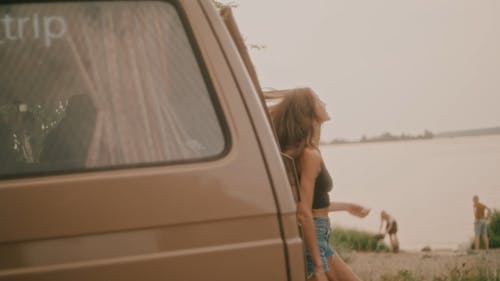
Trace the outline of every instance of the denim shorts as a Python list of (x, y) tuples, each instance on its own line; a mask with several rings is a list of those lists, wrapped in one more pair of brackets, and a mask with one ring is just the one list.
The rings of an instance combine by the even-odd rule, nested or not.
[[(329, 241), (331, 229), (330, 223), (330, 219), (327, 217), (314, 217), (314, 221), (319, 250), (324, 272), (328, 272), (329, 270), (327, 260), (331, 258), (334, 254), (334, 249), (330, 246)], [(314, 274), (314, 264), (312, 260), (311, 256), (308, 250), (306, 248), (306, 259), (308, 275)]]
[(483, 236), (487, 234), (487, 223), (485, 219), (479, 219), (481, 220), (476, 220), (474, 224), (475, 235), (480, 236), (484, 235)]

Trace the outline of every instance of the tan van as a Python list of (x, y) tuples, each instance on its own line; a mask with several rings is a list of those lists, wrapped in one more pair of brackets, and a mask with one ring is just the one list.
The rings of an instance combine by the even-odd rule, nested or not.
[[(229, 29), (210, 0), (173, 1), (1, 1), (0, 9), (0, 280), (141, 280), (305, 280), (303, 246), (296, 220), (294, 195), (260, 95), (258, 84), (249, 65), (247, 54), (236, 46), (242, 42), (227, 10), (224, 17)], [(289, 174), (294, 181), (293, 170), (289, 169)]]

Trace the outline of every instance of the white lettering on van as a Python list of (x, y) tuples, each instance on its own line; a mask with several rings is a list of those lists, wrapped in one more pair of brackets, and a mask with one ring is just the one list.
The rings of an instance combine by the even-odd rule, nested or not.
[(39, 21), (38, 14), (34, 14), (33, 19), (33, 30), (34, 38), (37, 39), (39, 38)]
[(16, 18), (6, 14), (2, 16), (0, 14), (0, 45), (3, 44), (16, 41), (21, 41), (28, 38), (28, 36), (32, 36), (32, 38), (37, 40), (42, 39), (45, 47), (51, 47), (53, 41), (63, 38), (67, 31), (67, 24), (65, 18), (60, 16), (40, 16), (36, 13), (29, 17), (22, 17)]
[[(67, 30), (66, 22), (65, 22), (64, 18), (60, 17), (45, 17), (44, 20), (45, 42), (45, 47), (49, 47), (52, 39), (59, 39), (63, 37)], [(55, 30), (56, 33), (52, 32)]]
[(19, 18), (18, 21), (18, 35), (20, 39), (23, 39), (24, 34), (23, 30), (24, 32), (24, 24), (31, 19), (27, 18)]
[(11, 18), (7, 13), (4, 18), (0, 20), (0, 22), (2, 22), (4, 26), (4, 32), (6, 39), (11, 40), (16, 40), (16, 39), (11, 33), (11, 24), (13, 20), (13, 18)]

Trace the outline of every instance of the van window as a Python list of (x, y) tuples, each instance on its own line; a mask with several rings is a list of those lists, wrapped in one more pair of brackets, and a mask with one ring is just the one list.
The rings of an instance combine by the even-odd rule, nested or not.
[(183, 23), (174, 5), (160, 1), (128, 2), (109, 1), (105, 2), (91, 2), (0, 5), (0, 134), (0, 177), (22, 175), (28, 173), (58, 172), (201, 160), (215, 157), (224, 151), (226, 144), (216, 102), (208, 87)]
[(300, 194), (300, 182), (298, 176), (294, 158), (293, 158), (288, 155), (284, 153), (281, 153), (282, 159), (285, 167), (292, 192), (296, 203), (299, 203), (301, 199)]

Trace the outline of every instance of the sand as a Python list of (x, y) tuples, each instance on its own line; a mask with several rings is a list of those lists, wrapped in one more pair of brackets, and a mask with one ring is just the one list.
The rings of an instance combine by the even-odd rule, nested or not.
[(418, 280), (432, 280), (436, 277), (443, 276), (450, 276), (450, 272), (454, 269), (462, 273), (472, 270), (477, 270), (479, 264), (484, 264), (489, 271), (493, 274), (500, 269), (500, 249), (490, 250), (487, 254), (483, 251), (476, 252), (463, 250), (459, 251), (449, 250), (442, 250), (426, 252), (408, 251), (403, 251), (397, 254), (389, 253), (362, 253), (352, 252), (344, 255), (345, 260), (362, 280), (367, 281), (389, 280), (391, 276), (396, 276), (401, 271), (408, 270)]

